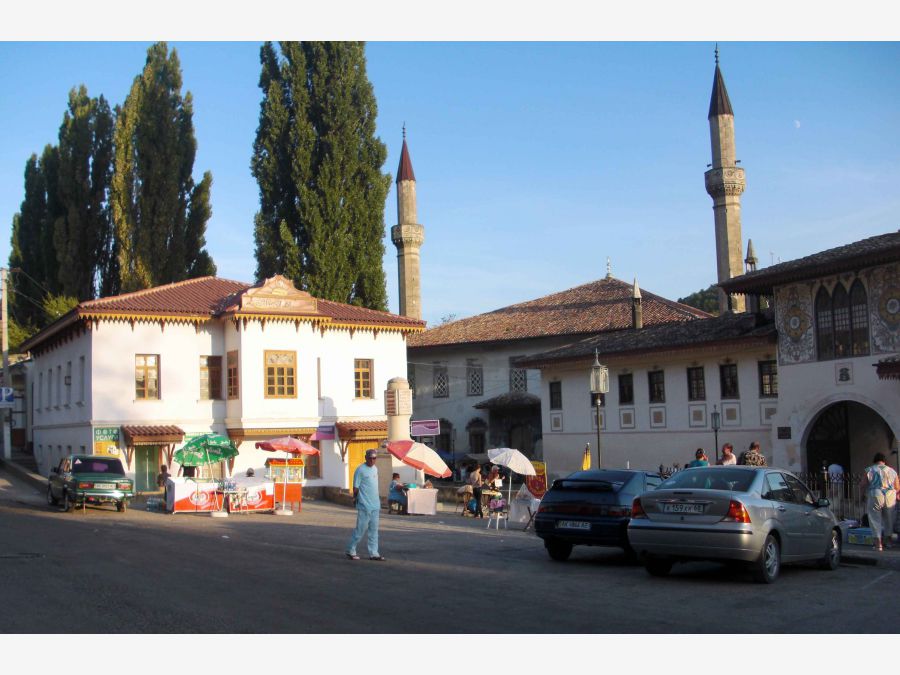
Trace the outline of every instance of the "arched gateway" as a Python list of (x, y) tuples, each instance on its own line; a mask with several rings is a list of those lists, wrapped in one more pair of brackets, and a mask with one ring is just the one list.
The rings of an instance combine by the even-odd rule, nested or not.
[[(877, 411), (862, 403), (850, 400), (844, 400), (828, 404), (814, 416), (805, 433), (805, 444), (806, 472), (815, 473), (832, 464), (838, 464), (848, 473), (859, 473), (871, 463), (874, 453), (879, 451), (889, 455), (894, 447), (895, 435), (889, 425)], [(895, 465), (897, 456), (893, 456), (890, 462)]]

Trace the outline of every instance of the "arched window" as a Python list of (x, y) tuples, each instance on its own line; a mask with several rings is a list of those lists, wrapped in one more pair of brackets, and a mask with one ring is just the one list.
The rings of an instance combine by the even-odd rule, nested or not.
[(815, 306), (816, 318), (816, 330), (818, 359), (823, 360), (834, 358), (834, 336), (831, 306), (831, 298), (823, 285), (817, 293)]
[(870, 351), (869, 342), (868, 308), (866, 291), (861, 281), (857, 279), (852, 286), (850, 292), (850, 309), (852, 332), (852, 356), (868, 355)]
[(835, 287), (832, 296), (834, 340), (834, 357), (840, 359), (851, 355), (851, 330), (849, 297), (846, 290), (842, 284), (838, 283)]

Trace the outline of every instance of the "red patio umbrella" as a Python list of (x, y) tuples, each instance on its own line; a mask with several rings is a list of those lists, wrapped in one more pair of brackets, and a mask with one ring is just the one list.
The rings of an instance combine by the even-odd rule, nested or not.
[(446, 478), (451, 476), (452, 472), (436, 451), (423, 444), (409, 440), (386, 442), (386, 448), (391, 454), (405, 464), (421, 470), (430, 475), (437, 477)]
[[(289, 436), (287, 437), (281, 437), (267, 441), (258, 442), (254, 445), (257, 449), (261, 449), (273, 452), (282, 451), (290, 455), (320, 455), (319, 449), (301, 440)], [(281, 511), (282, 515), (290, 515), (292, 511), (286, 509), (285, 504), (287, 495), (286, 490), (288, 467), (286, 462), (284, 474), (283, 491), (283, 497)]]

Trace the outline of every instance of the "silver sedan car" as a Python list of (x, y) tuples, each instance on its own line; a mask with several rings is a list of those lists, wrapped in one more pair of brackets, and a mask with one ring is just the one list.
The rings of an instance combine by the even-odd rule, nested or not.
[(675, 473), (654, 490), (634, 499), (628, 530), (629, 543), (643, 561), (649, 573), (656, 576), (667, 575), (675, 562), (690, 560), (741, 561), (749, 565), (758, 581), (771, 584), (778, 576), (782, 562), (817, 561), (821, 568), (835, 570), (840, 563), (842, 535), (827, 499), (816, 499), (806, 486), (791, 473), (776, 468), (741, 466), (692, 468)]

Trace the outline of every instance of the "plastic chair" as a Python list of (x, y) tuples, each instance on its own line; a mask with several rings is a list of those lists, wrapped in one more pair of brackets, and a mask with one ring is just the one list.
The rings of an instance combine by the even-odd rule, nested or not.
[(486, 529), (489, 529), (492, 523), (495, 523), (495, 527), (499, 532), (499, 525), (501, 520), (503, 521), (505, 529), (508, 529), (508, 517), (509, 513), (508, 506), (504, 500), (500, 500), (502, 505), (495, 508), (489, 508), (489, 517), (487, 522)]

